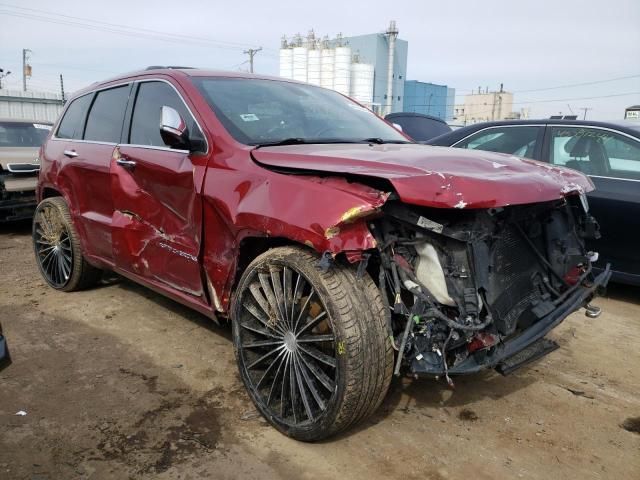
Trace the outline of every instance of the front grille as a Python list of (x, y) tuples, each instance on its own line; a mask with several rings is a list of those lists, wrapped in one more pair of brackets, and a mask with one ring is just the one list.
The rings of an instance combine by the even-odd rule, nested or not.
[(8, 163), (7, 166), (7, 170), (12, 173), (34, 173), (39, 172), (40, 168), (40, 164), (36, 163)]
[(492, 309), (496, 326), (501, 333), (507, 335), (513, 333), (518, 325), (518, 321), (531, 306), (534, 301), (540, 297), (540, 292), (534, 286), (534, 281), (537, 272), (541, 272), (540, 262), (529, 246), (522, 238), (514, 226), (508, 225), (500, 234), (499, 238), (494, 243), (491, 252), (491, 267), (489, 277), (489, 288), (487, 294), (487, 299)]

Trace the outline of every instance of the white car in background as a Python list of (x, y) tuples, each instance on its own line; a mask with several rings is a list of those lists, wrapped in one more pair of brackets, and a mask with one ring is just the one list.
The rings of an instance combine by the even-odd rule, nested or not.
[(38, 158), (38, 150), (48, 135), (52, 127), (51, 123), (34, 121), (5, 119), (0, 119), (0, 222), (31, 218), (35, 209), (36, 203), (35, 191), (40, 164)]

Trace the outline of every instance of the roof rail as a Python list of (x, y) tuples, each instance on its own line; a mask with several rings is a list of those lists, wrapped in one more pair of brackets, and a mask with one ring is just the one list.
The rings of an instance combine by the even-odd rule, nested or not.
[(178, 66), (170, 66), (152, 65), (154, 66), (149, 66), (144, 69), (147, 70), (166, 69), (193, 69), (196, 67)]

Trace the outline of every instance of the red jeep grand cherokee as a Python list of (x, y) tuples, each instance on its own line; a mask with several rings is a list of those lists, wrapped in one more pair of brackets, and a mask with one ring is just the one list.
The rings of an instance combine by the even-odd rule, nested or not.
[(235, 351), (242, 378), (256, 407), (277, 429), (299, 440), (317, 440), (343, 430), (371, 414), (381, 403), (394, 372), (444, 378), (494, 367), (504, 374), (558, 346), (542, 337), (572, 312), (586, 305), (610, 275), (607, 269), (595, 279), (583, 239), (599, 235), (596, 221), (589, 215), (584, 193), (593, 189), (591, 182), (578, 172), (511, 156), (417, 145), (367, 109), (334, 91), (276, 78), (188, 69), (156, 68), (90, 86), (72, 99), (43, 147), (33, 237), (36, 259), (42, 274), (51, 287), (68, 292), (95, 284), (102, 270), (112, 270), (212, 317), (224, 317), (232, 323)]

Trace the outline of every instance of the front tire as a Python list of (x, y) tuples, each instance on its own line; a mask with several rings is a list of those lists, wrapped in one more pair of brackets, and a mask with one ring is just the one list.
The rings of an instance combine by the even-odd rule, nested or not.
[(101, 276), (101, 270), (88, 264), (82, 254), (79, 238), (74, 226), (66, 203), (62, 197), (52, 197), (43, 200), (37, 207), (33, 218), (32, 233), (36, 262), (43, 277), (52, 288), (67, 292), (88, 288), (98, 282)]
[(283, 247), (273, 249), (257, 257), (248, 267), (240, 280), (232, 306), (234, 346), (242, 379), (255, 405), (265, 418), (280, 431), (294, 438), (305, 441), (317, 441), (347, 428), (371, 414), (381, 403), (388, 389), (393, 370), (393, 351), (386, 333), (384, 309), (379, 290), (368, 275), (357, 278), (352, 268), (335, 264), (326, 273), (318, 267), (319, 256), (297, 247)]

